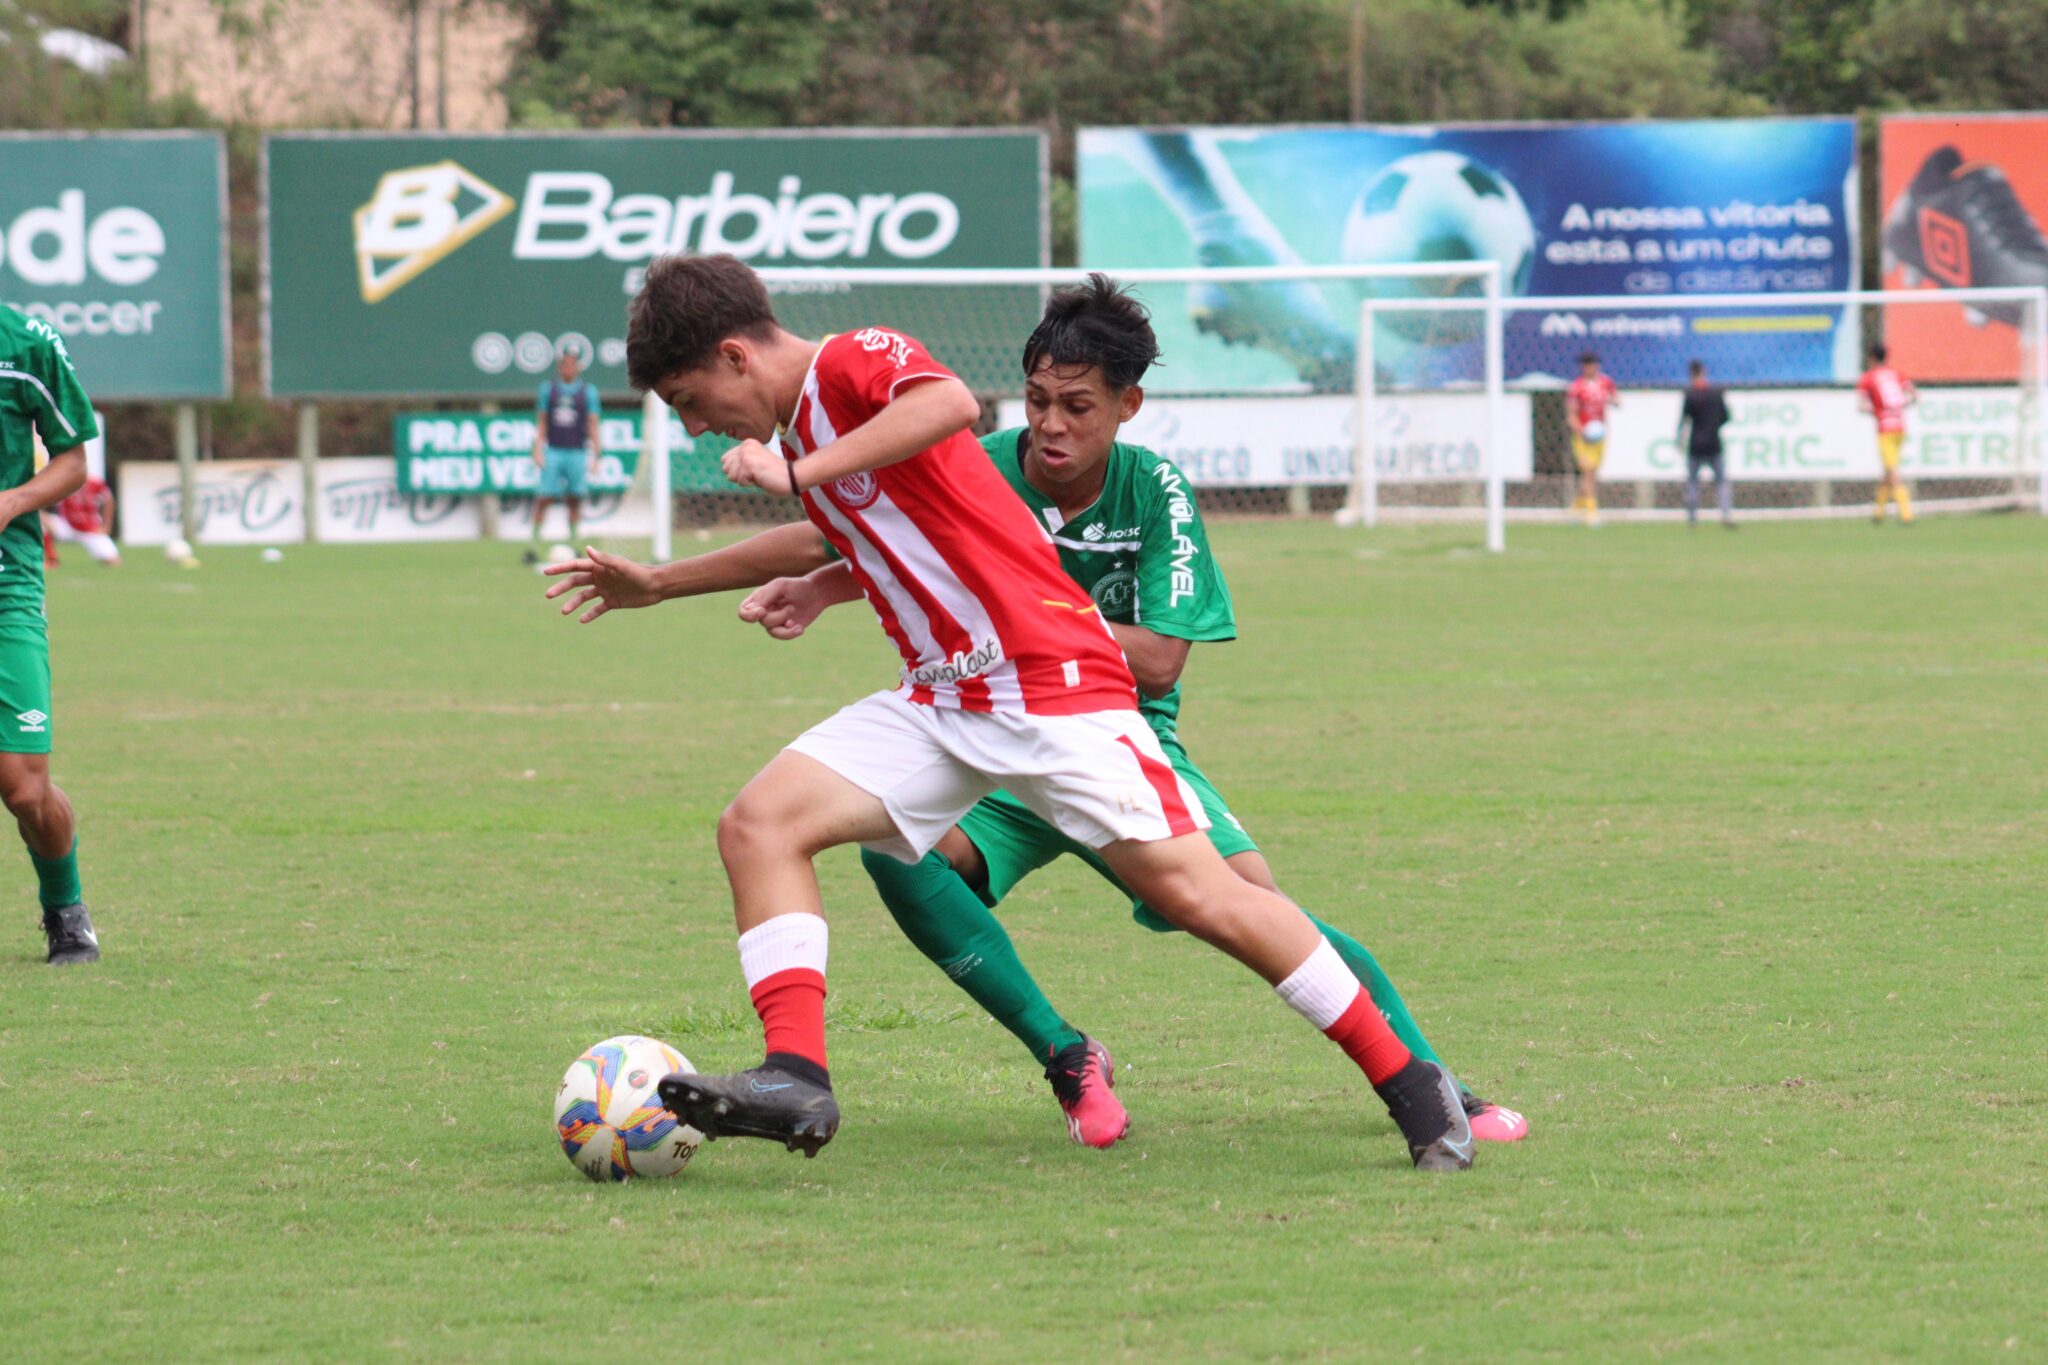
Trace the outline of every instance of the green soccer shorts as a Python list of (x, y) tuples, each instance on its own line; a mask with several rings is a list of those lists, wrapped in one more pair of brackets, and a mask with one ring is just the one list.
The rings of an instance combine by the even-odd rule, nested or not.
[(51, 672), (46, 629), (40, 619), (0, 619), (0, 752), (43, 754), (51, 753), (52, 707)]
[[(1131, 895), (1094, 850), (1067, 837), (1006, 791), (998, 791), (978, 802), (958, 824), (981, 853), (988, 869), (985, 898), (992, 907), (1032, 872), (1069, 853), (1085, 860), (1127, 897)], [(1258, 846), (1231, 812), (1219, 791), (1193, 763), (1179, 740), (1160, 735), (1160, 743), (1176, 773), (1192, 788), (1209, 820), (1208, 838), (1223, 857), (1258, 851)], [(1147, 928), (1171, 933), (1175, 927), (1132, 896), (1132, 915)]]

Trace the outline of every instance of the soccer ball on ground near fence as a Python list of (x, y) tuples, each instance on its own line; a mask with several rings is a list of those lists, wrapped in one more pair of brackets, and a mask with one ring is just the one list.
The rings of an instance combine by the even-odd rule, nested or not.
[[(1459, 153), (1434, 151), (1410, 154), (1387, 165), (1365, 185), (1351, 207), (1340, 244), (1344, 261), (1354, 264), (1399, 264), (1430, 261), (1497, 261), (1501, 267), (1503, 296), (1519, 295), (1528, 288), (1537, 239), (1529, 212), (1512, 183), (1492, 168)], [(1424, 298), (1482, 293), (1479, 281), (1420, 278), (1411, 280), (1374, 280), (1371, 289), (1380, 298)], [(1478, 315), (1417, 312), (1390, 311), (1382, 318), (1387, 326), (1406, 336), (1453, 327), (1477, 333), (1481, 324)]]
[(566, 1155), (588, 1178), (602, 1182), (678, 1175), (687, 1165), (703, 1140), (700, 1131), (681, 1123), (661, 1105), (655, 1086), (670, 1072), (695, 1070), (680, 1052), (657, 1040), (635, 1035), (612, 1037), (589, 1048), (571, 1064), (558, 1089), (554, 1107), (556, 1133)]

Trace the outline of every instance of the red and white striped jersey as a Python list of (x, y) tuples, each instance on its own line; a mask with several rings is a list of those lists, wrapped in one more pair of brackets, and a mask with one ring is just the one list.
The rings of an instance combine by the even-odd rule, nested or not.
[[(913, 702), (968, 710), (1061, 715), (1136, 707), (1135, 684), (1122, 652), (1089, 596), (1063, 571), (1049, 537), (965, 429), (903, 461), (807, 490), (802, 498), (808, 517), (844, 558), (904, 661), (902, 694)], [(917, 342), (894, 331), (873, 327), (826, 338), (815, 357), (782, 441), (787, 458), (817, 453), (875, 416), (907, 385), (954, 376)]]

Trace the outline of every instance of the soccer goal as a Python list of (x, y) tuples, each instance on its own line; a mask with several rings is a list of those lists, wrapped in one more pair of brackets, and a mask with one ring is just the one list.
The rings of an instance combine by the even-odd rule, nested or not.
[[(1158, 450), (1186, 471), (1210, 516), (1334, 512), (1351, 495), (1367, 443), (1359, 405), (1362, 299), (1434, 301), (1498, 299), (1500, 268), (1492, 262), (1459, 261), (1397, 266), (1260, 266), (1100, 271), (1137, 295), (1151, 313), (1163, 355), (1146, 382), (1146, 402), (1122, 438)], [(782, 324), (801, 335), (818, 336), (878, 325), (915, 336), (982, 396), (996, 425), (1022, 423), (1022, 349), (1053, 289), (1086, 280), (1087, 269), (787, 269), (762, 269)], [(1497, 365), (1492, 380), (1415, 397), (1405, 412), (1413, 426), (1376, 454), (1420, 482), (1460, 486), (1494, 475), (1504, 409)], [(721, 486), (709, 442), (668, 457), (678, 434), (671, 423), (651, 420), (643, 424), (655, 506), (671, 505), (683, 525), (782, 513), (752, 493)]]
[[(1538, 298), (1415, 300), (1368, 298), (1361, 307), (1360, 424), (1375, 432), (1402, 424), (1402, 405), (1427, 395), (1493, 386), (1496, 364), (1508, 394), (1509, 430), (1494, 444), (1507, 477), (1483, 501), (1499, 496), (1509, 521), (1543, 521), (1583, 515), (1566, 387), (1590, 355), (1617, 386), (1617, 401), (1607, 414), (1596, 485), (1600, 517), (1677, 520), (1687, 516), (1686, 453), (1677, 436), (1691, 362), (1702, 362), (1705, 381), (1725, 388), (1731, 421), (1723, 433), (1724, 462), (1737, 517), (1763, 519), (1871, 515), (1882, 466), (1874, 421), (1862, 410), (1857, 383), (1875, 345), (1918, 392), (1908, 415), (1899, 471), (1921, 513), (2048, 507), (2048, 483), (2042, 476), (2044, 398), (2048, 391), (2048, 290), (1983, 288), (1758, 295)], [(1482, 499), (1475, 487), (1446, 505), (1440, 488), (1411, 485), (1378, 460), (1361, 464), (1349, 506), (1360, 520), (1473, 516)]]

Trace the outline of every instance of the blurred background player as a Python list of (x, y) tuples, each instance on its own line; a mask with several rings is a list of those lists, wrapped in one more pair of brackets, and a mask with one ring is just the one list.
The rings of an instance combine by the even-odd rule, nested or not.
[(1602, 372), (1597, 354), (1589, 351), (1580, 356), (1581, 373), (1566, 389), (1566, 409), (1573, 454), (1578, 474), (1578, 491), (1572, 507), (1590, 525), (1598, 524), (1597, 479), (1605, 449), (1607, 409), (1621, 405), (1613, 379)]
[(557, 498), (563, 502), (568, 516), (568, 540), (573, 544), (579, 540), (582, 499), (587, 495), (589, 477), (595, 475), (600, 457), (601, 402), (595, 386), (580, 377), (583, 356), (575, 346), (562, 346), (558, 359), (556, 377), (544, 382), (537, 391), (537, 429), (532, 456), (540, 471), (525, 562), (538, 563), (546, 515)]
[[(57, 330), (0, 304), (0, 798), (15, 817), (38, 877), (49, 964), (64, 965), (96, 961), (100, 949), (82, 893), (76, 853), (75, 817), (70, 802), (48, 777), (53, 725), (40, 513), (80, 488), (87, 478), (83, 444), (98, 434), (96, 418)], [(46, 466), (36, 469), (37, 435), (51, 454)]]
[(1901, 525), (1914, 521), (1910, 494), (1898, 473), (1906, 424), (1905, 410), (1917, 402), (1917, 391), (1888, 361), (1888, 349), (1881, 343), (1870, 347), (1870, 366), (1858, 381), (1860, 409), (1874, 417), (1883, 471), (1876, 490), (1873, 521), (1880, 524), (1884, 521), (1888, 501), (1896, 503)]
[[(85, 445), (86, 479), (77, 491), (62, 500), (54, 509), (45, 509), (42, 514), (46, 566), (53, 567), (58, 564), (57, 544), (78, 544), (96, 561), (111, 568), (121, 564), (118, 547), (108, 532), (114, 513), (115, 497), (103, 478), (104, 456), (96, 440)], [(38, 438), (39, 465), (48, 458)]]
[(1728, 480), (1720, 432), (1730, 419), (1723, 389), (1709, 381), (1704, 362), (1696, 359), (1689, 363), (1690, 382), (1684, 398), (1677, 434), (1687, 453), (1685, 496), (1688, 524), (1696, 527), (1700, 498), (1700, 481), (1703, 471), (1713, 472), (1722, 525), (1733, 530), (1732, 489)]

